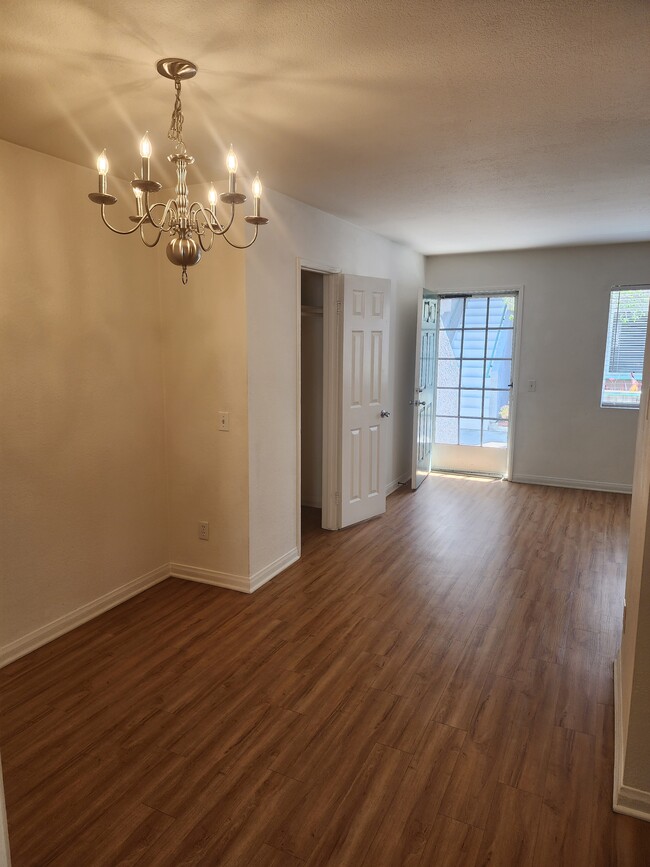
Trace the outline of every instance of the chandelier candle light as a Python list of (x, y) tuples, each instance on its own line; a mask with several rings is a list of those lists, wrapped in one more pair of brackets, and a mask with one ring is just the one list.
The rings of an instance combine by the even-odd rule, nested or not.
[[(182, 268), (182, 283), (187, 283), (187, 268), (198, 263), (202, 253), (211, 249), (215, 236), (222, 236), (230, 245), (239, 249), (246, 249), (255, 242), (260, 227), (269, 221), (259, 213), (262, 187), (258, 172), (252, 184), (254, 214), (243, 218), (255, 227), (252, 241), (243, 245), (234, 244), (227, 236), (235, 217), (235, 206), (246, 202), (246, 196), (237, 190), (238, 160), (231, 145), (226, 160), (229, 180), (228, 192), (218, 195), (213, 183), (208, 192), (208, 208), (198, 201), (190, 204), (187, 182), (187, 168), (195, 159), (188, 155), (182, 136), (183, 118), (181, 102), (181, 82), (196, 76), (197, 68), (191, 61), (175, 58), (164, 58), (157, 63), (157, 70), (161, 75), (174, 81), (176, 94), (168, 138), (175, 142), (174, 153), (167, 157), (176, 167), (176, 181), (175, 196), (165, 203), (149, 201), (149, 195), (160, 190), (163, 186), (150, 178), (151, 140), (146, 132), (140, 143), (141, 168), (139, 178), (135, 175), (131, 183), (135, 199), (136, 214), (129, 219), (136, 225), (127, 230), (119, 230), (111, 225), (106, 218), (106, 207), (116, 203), (116, 197), (107, 193), (107, 178), (109, 166), (105, 149), (97, 159), (99, 179), (98, 192), (89, 194), (89, 199), (100, 206), (102, 221), (112, 231), (121, 235), (131, 234), (139, 230), (142, 241), (147, 247), (156, 247), (163, 233), (170, 236), (166, 250), (168, 260)], [(231, 207), (229, 217), (223, 224), (217, 217), (216, 208), (218, 200)], [(151, 225), (156, 233), (149, 241), (145, 235), (145, 224)], [(162, 209), (158, 221), (155, 215), (156, 209)]]

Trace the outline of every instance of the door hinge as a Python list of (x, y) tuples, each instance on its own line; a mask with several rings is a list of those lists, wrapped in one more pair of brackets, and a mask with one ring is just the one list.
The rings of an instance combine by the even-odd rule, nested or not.
[(337, 505), (341, 503), (341, 493), (339, 492), (335, 492), (334, 496), (335, 502)]
[(336, 304), (336, 312), (338, 316), (341, 313), (342, 309), (342, 301), (337, 299)]

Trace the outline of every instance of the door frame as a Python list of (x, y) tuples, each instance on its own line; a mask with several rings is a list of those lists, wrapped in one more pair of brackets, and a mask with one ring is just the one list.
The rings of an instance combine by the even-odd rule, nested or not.
[[(424, 480), (416, 484), (418, 476), (417, 445), (417, 439), (419, 423), (419, 406), (414, 403), (419, 400), (421, 376), (422, 358), (423, 304), (426, 299), (432, 299), (439, 300), (435, 292), (422, 287), (418, 294), (418, 317), (416, 325), (416, 336), (415, 355), (416, 359), (413, 386), (413, 397), (411, 402), (413, 409), (412, 418), (411, 451), (411, 491), (417, 491)], [(432, 410), (435, 411), (437, 362), (437, 346), (436, 346), (433, 371), (432, 394)], [(432, 419), (432, 442), (435, 435), (435, 412)], [(438, 312), (436, 304), (436, 315), (435, 332), (437, 337), (438, 325), (437, 319)], [(431, 450), (429, 456), (429, 467), (427, 477), (431, 471)]]
[(337, 492), (340, 468), (341, 338), (342, 270), (335, 266), (298, 257), (296, 261), (296, 321), (297, 347), (296, 370), (296, 470), (296, 547), (300, 556), (301, 548), (301, 396), (302, 362), (301, 317), (301, 271), (306, 270), (322, 274), (324, 278), (323, 283), (323, 412), (322, 451), (322, 528), (330, 530), (340, 529), (341, 523), (340, 497)]
[[(509, 415), (508, 445), (506, 460), (506, 469), (503, 479), (510, 481), (513, 477), (516, 423), (516, 416), (518, 401), (518, 391), (520, 356), (522, 337), (522, 330), (524, 294), (525, 284), (501, 285), (477, 287), (472, 286), (461, 288), (457, 286), (452, 288), (435, 288), (429, 291), (434, 295), (493, 295), (515, 293), (517, 297), (512, 364), (512, 380), (511, 399)], [(437, 378), (437, 349), (436, 352), (436, 369), (433, 376)], [(435, 399), (434, 401), (434, 432), (435, 430)]]

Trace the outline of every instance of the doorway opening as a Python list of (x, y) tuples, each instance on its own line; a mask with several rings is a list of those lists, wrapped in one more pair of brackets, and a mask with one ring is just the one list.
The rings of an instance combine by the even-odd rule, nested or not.
[(324, 380), (324, 274), (301, 268), (300, 281), (301, 308), (300, 327), (301, 366), (300, 389), (300, 440), (301, 486), (300, 490), (301, 530), (303, 535), (322, 525), (323, 468), (323, 416)]
[(334, 268), (297, 259), (297, 337), (299, 349), (297, 359), (297, 433), (296, 546), (301, 552), (304, 511), (307, 527), (314, 525), (330, 531), (340, 528), (340, 502), (336, 492), (340, 461), (339, 453), (340, 399), (340, 308), (341, 286), (340, 272)]
[(317, 522), (319, 505), (321, 510), (321, 528), (335, 530), (382, 514), (386, 509), (386, 466), (387, 454), (385, 428), (391, 413), (385, 404), (388, 388), (388, 338), (391, 282), (386, 279), (349, 275), (297, 259), (297, 339), (299, 350), (297, 357), (297, 429), (296, 548), (302, 549), (302, 510), (311, 510), (311, 524)]
[(493, 291), (438, 295), (435, 349), (435, 386), (432, 461), (432, 468), (450, 471), (483, 473), (508, 478), (511, 462), (514, 397), (515, 356), (519, 291)]
[(411, 486), (416, 490), (431, 470), (492, 476), (507, 479), (512, 478), (519, 342), (524, 286), (440, 292), (422, 289), (419, 297), (414, 394), (412, 401), (414, 412)]

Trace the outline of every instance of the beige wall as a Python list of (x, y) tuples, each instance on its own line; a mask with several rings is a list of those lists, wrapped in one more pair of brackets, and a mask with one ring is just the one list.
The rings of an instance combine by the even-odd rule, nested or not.
[[(521, 357), (516, 415), (516, 440), (514, 450), (514, 477), (527, 481), (549, 481), (609, 489), (631, 488), (638, 411), (600, 408), (600, 403), (610, 289), (617, 284), (650, 283), (650, 243), (640, 243), (433, 257), (427, 258), (427, 288), (431, 290), (525, 285), (521, 335)], [(536, 380), (537, 389), (533, 394), (526, 391), (527, 380)]]
[[(249, 574), (248, 525), (248, 442), (247, 353), (245, 271), (246, 254), (232, 248), (222, 239), (216, 238), (212, 252), (204, 254), (199, 264), (190, 269), (188, 285), (182, 286), (180, 269), (161, 259), (160, 273), (165, 381), (170, 529), (170, 559), (179, 575), (184, 571), (177, 566), (206, 570), (204, 578), (218, 580), (228, 576), (245, 579)], [(199, 521), (209, 521), (210, 537), (208, 541), (198, 540)], [(230, 431), (218, 430), (218, 413), (222, 411), (229, 413)], [(205, 190), (191, 189), (192, 199), (205, 196)]]
[[(6, 203), (31, 202), (40, 221), (33, 237), (16, 232), (9, 206), (2, 209), (3, 294), (0, 327), (2, 426), (2, 546), (2, 617), (0, 644), (5, 654), (51, 636), (81, 613), (118, 596), (128, 584), (171, 563), (190, 570), (187, 576), (211, 579), (245, 578), (270, 566), (296, 544), (296, 255), (330, 263), (342, 270), (392, 278), (394, 287), (392, 345), (400, 383), (410, 390), (415, 294), (422, 279), (422, 257), (287, 198), (271, 194), (278, 207), (258, 253), (233, 251), (223, 241), (191, 272), (188, 286), (182, 286), (179, 271), (165, 261), (163, 246), (151, 252), (134, 239), (111, 235), (85, 196), (96, 187), (96, 172), (6, 143), (0, 143), (0, 174)], [(389, 481), (407, 473), (410, 412), (395, 412)], [(217, 430), (218, 411), (230, 413), (230, 432)], [(198, 521), (210, 522), (210, 541), (198, 540)], [(123, 227), (129, 210), (120, 205), (109, 215)], [(50, 202), (58, 203), (57, 220), (51, 220)], [(248, 435), (251, 412), (256, 421), (255, 435)], [(398, 457), (395, 442), (408, 445)]]
[(168, 562), (159, 307), (156, 281), (147, 250), (134, 238), (117, 238), (101, 225), (98, 210), (85, 196), (97, 186), (96, 172), (0, 141), (0, 184), (4, 204), (0, 210), (0, 256), (2, 279), (0, 322), (1, 493), (0, 534), (1, 611), (0, 645), (4, 648)]

